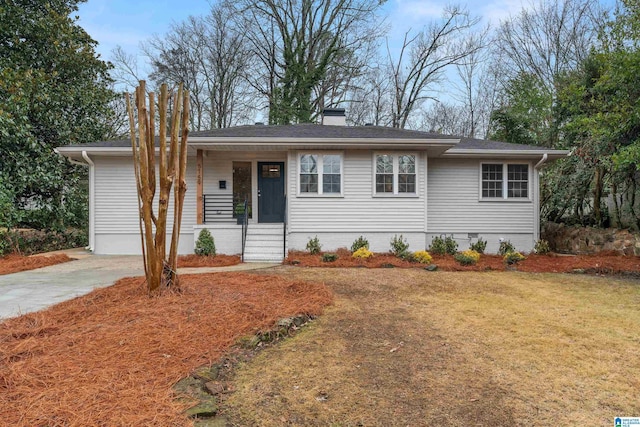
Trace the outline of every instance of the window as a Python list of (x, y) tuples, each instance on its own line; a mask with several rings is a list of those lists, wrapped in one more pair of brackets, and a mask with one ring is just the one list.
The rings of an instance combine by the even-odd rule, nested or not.
[(482, 197), (498, 198), (502, 198), (503, 172), (503, 164), (482, 164)]
[(375, 156), (375, 194), (416, 194), (416, 156), (412, 154), (395, 155), (385, 154), (379, 154)]
[(318, 193), (318, 169), (317, 165), (318, 159), (318, 155), (302, 155), (300, 158), (300, 193)]
[(528, 189), (529, 183), (529, 164), (488, 164), (482, 164), (481, 173), (481, 198), (504, 199), (528, 199), (529, 195)]
[(398, 157), (398, 193), (416, 193), (416, 173), (415, 156), (411, 155), (402, 155)]
[(376, 193), (393, 193), (393, 157), (388, 155), (380, 155), (376, 157)]
[(302, 154), (299, 158), (299, 167), (300, 185), (299, 192), (302, 194), (341, 194), (342, 184), (342, 156), (339, 154)]

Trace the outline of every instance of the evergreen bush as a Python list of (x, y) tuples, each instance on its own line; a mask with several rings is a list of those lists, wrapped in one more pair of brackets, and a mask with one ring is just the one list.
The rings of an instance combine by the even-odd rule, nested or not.
[(194, 252), (198, 255), (203, 256), (216, 256), (216, 249), (214, 239), (208, 229), (202, 229), (199, 233)]

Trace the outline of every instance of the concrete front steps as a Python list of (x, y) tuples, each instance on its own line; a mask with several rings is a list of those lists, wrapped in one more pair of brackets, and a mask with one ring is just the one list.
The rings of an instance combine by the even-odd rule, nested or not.
[(282, 262), (284, 258), (284, 235), (283, 237), (284, 224), (280, 223), (274, 224), (250, 224), (247, 230), (244, 258), (244, 262)]

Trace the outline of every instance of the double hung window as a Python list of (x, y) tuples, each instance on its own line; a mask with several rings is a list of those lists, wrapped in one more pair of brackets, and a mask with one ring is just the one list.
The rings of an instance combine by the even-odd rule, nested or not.
[(417, 194), (416, 183), (417, 168), (416, 165), (416, 155), (412, 154), (400, 154), (396, 155), (388, 154), (375, 154), (375, 194), (381, 195), (388, 194), (390, 195), (395, 194)]
[(309, 153), (299, 155), (299, 194), (312, 194), (339, 195), (342, 191), (342, 156), (339, 154), (321, 154)]
[(529, 164), (483, 163), (481, 166), (481, 199), (529, 199)]

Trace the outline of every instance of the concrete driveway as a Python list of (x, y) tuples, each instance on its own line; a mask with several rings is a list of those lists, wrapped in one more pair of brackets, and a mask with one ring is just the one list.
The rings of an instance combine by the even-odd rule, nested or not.
[[(83, 250), (62, 251), (77, 260), (33, 270), (0, 276), (0, 319), (7, 318), (39, 310), (69, 299), (86, 294), (97, 288), (109, 286), (121, 278), (144, 275), (142, 256), (93, 255)], [(181, 274), (204, 273), (223, 271), (245, 271), (272, 267), (279, 264), (263, 263), (246, 263), (227, 267), (193, 268), (182, 268), (178, 270)]]
[[(124, 277), (144, 275), (142, 256), (109, 256), (89, 255), (73, 261), (33, 270), (0, 276), (0, 319), (11, 317), (39, 310), (63, 301), (88, 293), (94, 289), (107, 286)], [(70, 254), (73, 258), (76, 254)]]

